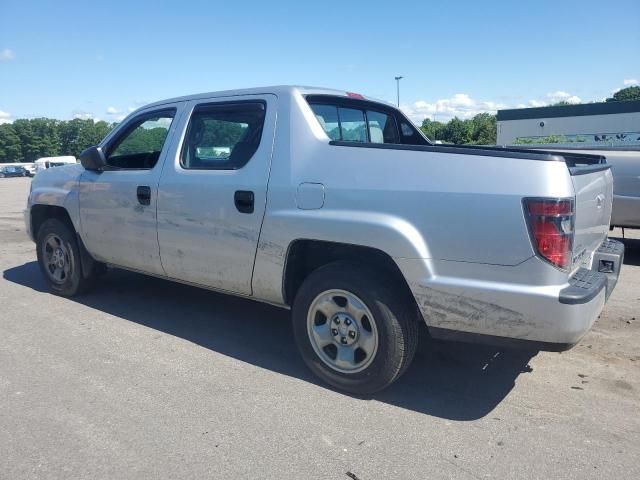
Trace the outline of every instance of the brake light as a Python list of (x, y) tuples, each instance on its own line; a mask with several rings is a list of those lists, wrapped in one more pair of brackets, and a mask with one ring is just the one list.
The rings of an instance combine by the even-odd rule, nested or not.
[(574, 233), (574, 201), (570, 199), (551, 199), (525, 198), (523, 202), (532, 243), (537, 252), (543, 259), (560, 268), (565, 269), (570, 268)]
[(351, 98), (359, 99), (360, 100), (364, 100), (364, 96), (360, 94), (352, 92), (346, 92), (346, 95)]

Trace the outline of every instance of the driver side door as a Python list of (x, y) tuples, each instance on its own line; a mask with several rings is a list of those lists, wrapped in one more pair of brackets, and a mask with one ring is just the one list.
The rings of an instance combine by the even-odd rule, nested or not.
[(177, 104), (143, 112), (130, 119), (107, 139), (103, 147), (108, 167), (105, 171), (85, 171), (81, 176), (79, 194), (81, 233), (83, 241), (88, 251), (99, 261), (151, 274), (164, 275), (159, 253), (157, 234), (157, 198), (158, 182), (165, 156), (173, 135), (182, 104)]

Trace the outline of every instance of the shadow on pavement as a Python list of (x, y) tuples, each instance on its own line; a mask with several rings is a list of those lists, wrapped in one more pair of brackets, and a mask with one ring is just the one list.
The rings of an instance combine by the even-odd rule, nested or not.
[[(102, 278), (98, 287), (92, 292), (71, 300), (101, 311), (187, 340), (220, 353), (257, 366), (323, 386), (307, 369), (296, 350), (290, 324), (289, 311), (248, 300), (220, 294), (159, 279), (115, 269)], [(535, 352), (498, 349), (484, 346), (433, 342), (425, 335), (413, 364), (404, 376), (388, 389), (370, 398), (425, 414), (455, 420), (472, 420), (480, 418), (491, 412), (513, 388), (515, 380), (521, 373), (531, 371), (528, 363)], [(45, 293), (48, 288), (35, 261), (8, 269), (3, 272), (4, 279)]]

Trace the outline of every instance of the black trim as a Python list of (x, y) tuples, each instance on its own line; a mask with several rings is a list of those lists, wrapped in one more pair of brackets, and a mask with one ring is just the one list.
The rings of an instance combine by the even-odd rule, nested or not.
[(563, 343), (545, 342), (497, 336), (468, 332), (452, 330), (438, 327), (427, 327), (431, 337), (438, 340), (488, 345), (503, 348), (515, 349), (531, 351), (546, 351), (559, 352), (568, 350), (573, 347), (576, 343)]
[(417, 145), (395, 144), (386, 144), (355, 142), (332, 140), (328, 144), (336, 146), (401, 150), (447, 153), (453, 154), (485, 156), (511, 158), (544, 161), (554, 161), (566, 163), (568, 167), (574, 167), (578, 165), (586, 165), (605, 164), (606, 160), (605, 156), (585, 154), (565, 154), (558, 152), (539, 150), (534, 151), (525, 149), (468, 145)]
[(368, 143), (331, 140), (329, 144), (334, 146), (347, 147), (372, 148), (380, 149), (413, 151), (432, 152), (486, 156), (524, 159), (533, 160), (552, 161), (565, 162), (564, 158), (559, 154), (551, 154), (547, 152), (533, 152), (517, 149), (465, 146), (420, 145), (390, 144)]
[(79, 233), (76, 232), (76, 238), (79, 252), (81, 268), (82, 275), (85, 279), (89, 278), (95, 269), (96, 261), (91, 255), (86, 248)]
[(364, 108), (369, 108), (373, 110), (382, 111), (391, 115), (395, 115), (398, 111), (396, 108), (382, 103), (364, 99), (358, 99), (350, 97), (343, 97), (335, 95), (323, 94), (311, 94), (305, 96), (305, 100), (309, 103), (351, 108), (355, 108), (361, 110)]
[(607, 239), (598, 249), (593, 256), (592, 269), (599, 270), (601, 261), (609, 261), (613, 266), (613, 270), (603, 274), (607, 276), (607, 287), (606, 298), (607, 300), (617, 284), (622, 265), (624, 264), (625, 247), (623, 243), (615, 240)]
[[(567, 144), (557, 144), (558, 152), (562, 153), (565, 150), (582, 150), (605, 151), (640, 151), (640, 146), (636, 145), (626, 146), (617, 145), (613, 146), (612, 145), (596, 146), (591, 145), (589, 146), (583, 146)], [(527, 145), (527, 149), (538, 150), (536, 149), (547, 150), (551, 149), (551, 152), (555, 148), (553, 144), (546, 144), (542, 146)], [(513, 145), (505, 145), (507, 148)]]
[(607, 164), (602, 165), (578, 166), (570, 167), (569, 169), (571, 176), (576, 176), (594, 173), (602, 171), (609, 170), (611, 166)]
[(498, 110), (497, 115), (497, 121), (521, 120), (526, 119), (536, 119), (599, 115), (629, 113), (633, 113), (640, 112), (640, 100), (632, 100), (628, 101), (617, 101), (587, 104), (569, 105), (528, 108)]
[(559, 302), (563, 304), (574, 305), (587, 303), (596, 297), (602, 290), (607, 288), (607, 275), (602, 273), (584, 268), (580, 268), (576, 272), (569, 280), (569, 286), (561, 290), (559, 296)]

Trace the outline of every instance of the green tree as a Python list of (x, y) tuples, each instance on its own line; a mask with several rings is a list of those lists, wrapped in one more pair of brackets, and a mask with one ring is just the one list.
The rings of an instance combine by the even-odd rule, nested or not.
[(103, 121), (95, 122), (91, 120), (74, 119), (70, 121), (61, 122), (59, 131), (61, 146), (60, 151), (65, 155), (72, 155), (76, 157), (86, 148), (98, 144), (115, 125)]
[(425, 118), (422, 123), (421, 128), (423, 132), (430, 140), (434, 141), (443, 139), (443, 133), (445, 124), (437, 121), (434, 121), (428, 118)]
[(20, 139), (22, 161), (31, 162), (40, 157), (47, 156), (55, 156), (60, 154), (60, 144), (59, 127), (61, 122), (57, 120), (45, 118), (37, 118), (35, 119), (19, 119), (13, 122), (13, 127), (17, 135)]
[(497, 140), (497, 123), (496, 116), (489, 113), (480, 113), (473, 117), (471, 121), (472, 126), (471, 139), (471, 143), (479, 145), (495, 145)]
[(101, 121), (85, 120), (77, 119), (66, 121), (44, 118), (37, 118), (33, 119), (19, 119), (10, 124), (0, 125), (0, 162), (31, 162), (41, 157), (49, 156), (70, 155), (78, 157), (81, 151), (90, 146), (98, 144), (109, 132), (116, 125)]
[(443, 130), (443, 141), (455, 144), (467, 144), (472, 142), (472, 130), (473, 129), (471, 121), (466, 120), (466, 121), (461, 120), (457, 117), (455, 117), (446, 124)]
[(0, 163), (4, 162), (5, 163), (22, 161), (22, 151), (20, 139), (14, 130), (13, 125), (8, 123), (6, 124), (0, 125)]
[(636, 100), (640, 100), (640, 86), (632, 86), (622, 89), (617, 92), (611, 97), (606, 99), (606, 102), (621, 101)]

